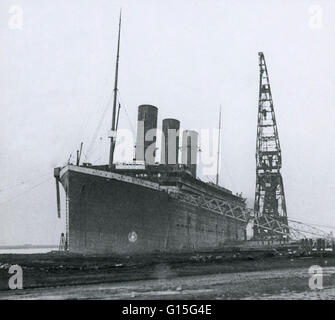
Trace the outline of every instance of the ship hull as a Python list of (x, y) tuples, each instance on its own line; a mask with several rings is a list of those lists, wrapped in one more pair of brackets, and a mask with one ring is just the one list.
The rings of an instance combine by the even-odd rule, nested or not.
[(84, 169), (73, 166), (72, 170), (69, 166), (61, 175), (61, 181), (67, 194), (68, 202), (68, 221), (69, 251), (83, 253), (115, 253), (122, 254), (147, 253), (160, 251), (164, 252), (208, 250), (217, 248), (228, 242), (245, 240), (245, 223), (230, 218), (182, 201), (169, 196), (167, 192), (160, 190), (158, 184), (147, 182), (141, 183), (141, 179), (134, 179), (108, 173), (101, 173), (96, 170)]

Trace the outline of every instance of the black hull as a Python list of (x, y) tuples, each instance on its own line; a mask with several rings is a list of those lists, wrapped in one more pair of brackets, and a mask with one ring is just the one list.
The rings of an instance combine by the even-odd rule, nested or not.
[(214, 249), (219, 247), (228, 242), (245, 240), (245, 223), (217, 214), (205, 209), (181, 201), (172, 197), (166, 192), (155, 188), (155, 184), (146, 186), (133, 181), (123, 181), (91, 173), (87, 173), (89, 169), (84, 170), (74, 169), (79, 167), (72, 166), (61, 173), (61, 181), (67, 193), (68, 199), (69, 251), (83, 253), (116, 253), (121, 254), (148, 253), (158, 251), (192, 251)]

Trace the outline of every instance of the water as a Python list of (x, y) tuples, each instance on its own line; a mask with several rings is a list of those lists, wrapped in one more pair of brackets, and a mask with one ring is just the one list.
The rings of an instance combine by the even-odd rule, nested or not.
[(45, 253), (49, 252), (53, 250), (57, 250), (59, 248), (53, 247), (49, 247), (51, 248), (22, 248), (0, 249), (0, 254), (32, 254), (41, 253)]

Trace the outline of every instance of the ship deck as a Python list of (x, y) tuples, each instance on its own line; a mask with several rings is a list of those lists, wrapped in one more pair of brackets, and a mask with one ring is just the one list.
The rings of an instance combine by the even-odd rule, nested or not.
[(229, 201), (241, 206), (245, 206), (246, 199), (239, 195), (238, 194), (234, 195), (231, 190), (228, 189), (210, 182), (206, 182), (192, 176), (186, 165), (147, 165), (143, 166), (121, 165), (113, 165), (112, 171), (107, 165), (102, 165), (94, 166), (89, 164), (85, 164), (80, 166), (75, 166), (71, 165), (71, 168), (93, 169), (100, 172), (111, 173), (128, 177), (139, 179), (145, 183), (147, 181), (159, 185), (159, 188), (174, 191), (181, 191), (194, 194), (215, 197), (222, 200)]

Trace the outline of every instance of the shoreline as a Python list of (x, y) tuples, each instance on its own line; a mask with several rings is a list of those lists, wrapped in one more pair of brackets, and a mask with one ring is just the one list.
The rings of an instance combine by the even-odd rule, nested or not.
[[(119, 256), (93, 255), (87, 256), (54, 252), (43, 254), (28, 254), (0, 255), (0, 299), (7, 299), (11, 297), (28, 295), (37, 290), (41, 292), (41, 300), (45, 290), (57, 290), (61, 291), (65, 288), (76, 288), (81, 287), (83, 291), (90, 286), (114, 286), (120, 284), (128, 286), (137, 283), (146, 284), (159, 281), (174, 283), (180, 279), (190, 282), (205, 278), (220, 277), (231, 277), (233, 280), (241, 276), (259, 272), (263, 274), (281, 272), (292, 270), (300, 270), (308, 276), (308, 269), (313, 265), (319, 265), (326, 268), (335, 267), (335, 255), (326, 252), (323, 256), (276, 256), (267, 252), (256, 252), (239, 255), (235, 252), (224, 252), (212, 254), (159, 254), (147, 256)], [(23, 290), (12, 291), (8, 289), (8, 267), (13, 264), (21, 265), (23, 272)], [(233, 291), (239, 287), (244, 289), (245, 285), (239, 282)], [(280, 294), (277, 289), (270, 293)], [(267, 285), (271, 286), (269, 281), (274, 280), (270, 277)], [(287, 283), (282, 287), (288, 287)]]

